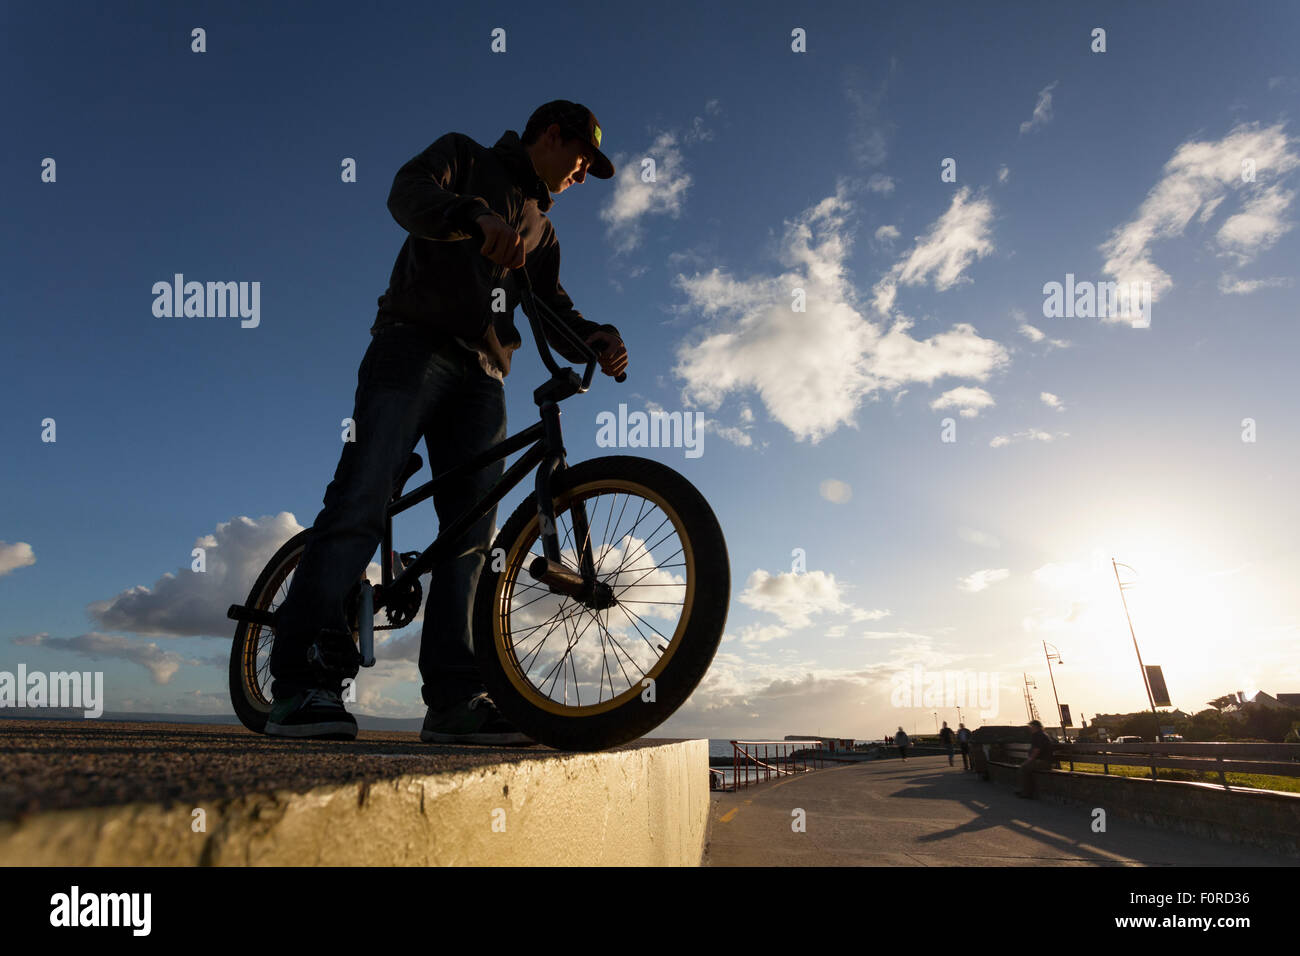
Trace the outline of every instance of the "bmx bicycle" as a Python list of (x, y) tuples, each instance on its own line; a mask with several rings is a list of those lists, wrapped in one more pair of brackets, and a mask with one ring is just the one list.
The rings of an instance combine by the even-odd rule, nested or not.
[[(384, 524), (380, 584), (372, 586), (364, 576), (350, 589), (344, 608), (363, 667), (375, 664), (373, 631), (398, 629), (414, 621), (423, 600), (419, 578), (451, 554), (451, 546), (535, 468), (535, 488), (502, 526), (488, 554), (473, 598), (472, 633), (480, 676), (500, 712), (532, 739), (561, 750), (597, 751), (639, 738), (663, 722), (684, 703), (708, 671), (724, 630), (730, 594), (729, 560), (722, 530), (706, 499), (682, 475), (654, 460), (628, 456), (607, 456), (567, 465), (558, 403), (590, 388), (597, 355), (535, 295), (521, 267), (520, 300), (550, 379), (533, 392), (540, 421), (406, 493), (405, 484), (424, 464), (414, 452), (395, 481)], [(259, 574), (244, 605), (231, 605), (226, 615), (237, 622), (229, 665), (230, 694), (236, 714), (247, 728), (263, 733), (271, 705), (270, 651), (275, 637), (276, 615), (311, 532), (310, 527), (284, 543)], [(392, 518), (431, 498), (438, 486), (527, 448), (480, 501), (442, 528), (427, 549), (398, 554), (393, 548)], [(584, 376), (557, 365), (542, 331), (545, 321), (586, 359)]]

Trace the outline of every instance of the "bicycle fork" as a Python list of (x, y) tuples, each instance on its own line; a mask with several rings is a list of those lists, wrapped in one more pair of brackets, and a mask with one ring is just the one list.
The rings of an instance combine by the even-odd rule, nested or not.
[(535, 479), (541, 537), (544, 556), (536, 558), (528, 566), (530, 576), (553, 592), (568, 595), (595, 610), (603, 610), (617, 603), (612, 586), (597, 579), (584, 501), (574, 500), (569, 507), (578, 554), (579, 568), (576, 572), (563, 562), (559, 542), (551, 483), (552, 478), (567, 467), (558, 422), (558, 408), (553, 401), (541, 405), (546, 431), (548, 452), (539, 465)]

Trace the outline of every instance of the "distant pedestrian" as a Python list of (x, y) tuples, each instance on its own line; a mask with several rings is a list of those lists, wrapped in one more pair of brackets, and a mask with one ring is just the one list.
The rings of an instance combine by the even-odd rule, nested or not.
[(905, 762), (906, 758), (906, 752), (909, 742), (909, 738), (901, 726), (898, 731), (894, 736), (894, 742), (898, 749), (901, 757)]
[(1019, 769), (1020, 789), (1016, 791), (1017, 796), (1028, 798), (1034, 797), (1036, 788), (1034, 773), (1038, 770), (1050, 769), (1053, 743), (1050, 737), (1044, 733), (1042, 722), (1033, 719), (1028, 725), (1032, 732), (1028, 757)]
[(959, 723), (959, 728), (957, 732), (957, 739), (959, 743), (963, 762), (963, 770), (967, 771), (971, 769), (970, 762), (970, 743), (971, 733), (969, 729), (965, 727), (964, 723)]
[(942, 726), (939, 735), (948, 757), (949, 765), (954, 767), (954, 733), (945, 721)]

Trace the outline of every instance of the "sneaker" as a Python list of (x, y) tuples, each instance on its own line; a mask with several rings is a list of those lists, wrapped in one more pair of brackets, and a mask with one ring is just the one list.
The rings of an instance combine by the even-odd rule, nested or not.
[(303, 691), (286, 700), (274, 700), (264, 732), (268, 735), (281, 737), (354, 740), (357, 735), (357, 725), (354, 717), (347, 712), (338, 693), (327, 689), (316, 688)]
[(473, 697), (436, 712), (431, 708), (427, 711), (420, 737), (421, 741), (429, 743), (506, 745), (525, 746), (536, 742), (520, 732), (500, 714), (487, 692), (481, 692)]

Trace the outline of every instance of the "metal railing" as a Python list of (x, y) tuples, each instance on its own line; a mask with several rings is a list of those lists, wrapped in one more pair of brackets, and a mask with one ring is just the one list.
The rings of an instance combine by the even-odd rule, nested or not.
[[(823, 768), (822, 740), (772, 741), (754, 741), (732, 740), (733, 752), (732, 770), (730, 786), (724, 782), (714, 789), (734, 791), (757, 783), (769, 781), (774, 777), (786, 777)], [(751, 768), (754, 776), (751, 781)]]
[[(1071, 773), (1075, 771), (1075, 763), (1102, 765), (1102, 774), (1109, 774), (1111, 765), (1149, 768), (1152, 780), (1159, 781), (1158, 770), (1186, 770), (1215, 775), (1225, 789), (1232, 789), (1225, 775), (1233, 773), (1300, 778), (1300, 744), (1213, 742), (1206, 743), (1176, 742), (1129, 744), (1117, 744), (1097, 742), (1073, 742), (1053, 746), (1052, 763), (1069, 763)], [(1029, 745), (1025, 743), (1008, 743), (1001, 746), (1007, 756), (1019, 762), (1027, 756)], [(1254, 789), (1238, 785), (1236, 789)], [(1167, 776), (1163, 782), (1173, 782)]]

